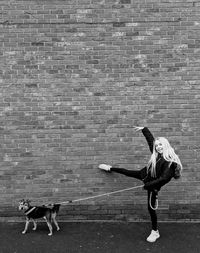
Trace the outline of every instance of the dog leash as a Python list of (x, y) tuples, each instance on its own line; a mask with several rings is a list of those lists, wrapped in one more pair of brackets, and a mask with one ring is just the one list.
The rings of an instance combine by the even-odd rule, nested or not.
[(58, 203), (58, 204), (65, 205), (66, 205), (70, 203), (78, 202), (86, 200), (88, 200), (104, 196), (108, 196), (112, 194), (119, 193), (126, 191), (127, 191), (143, 187), (145, 185), (138, 185), (140, 186), (130, 187), (132, 188), (127, 188), (120, 190), (110, 192), (106, 193), (93, 196), (84, 198), (82, 198), (74, 200), (70, 200), (63, 202)]

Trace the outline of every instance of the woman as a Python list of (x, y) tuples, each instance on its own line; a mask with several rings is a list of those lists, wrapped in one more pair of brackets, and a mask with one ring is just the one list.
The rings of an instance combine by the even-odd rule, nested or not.
[(152, 228), (151, 232), (147, 239), (148, 242), (155, 242), (160, 236), (157, 225), (157, 216), (155, 208), (158, 193), (162, 186), (168, 183), (173, 177), (176, 179), (180, 177), (180, 173), (182, 169), (182, 165), (180, 160), (169, 143), (167, 139), (163, 137), (159, 137), (155, 139), (147, 127), (134, 127), (134, 130), (137, 131), (141, 130), (147, 141), (150, 150), (152, 154), (148, 163), (147, 166), (140, 170), (128, 170), (121, 168), (116, 168), (109, 165), (104, 164), (100, 164), (99, 167), (101, 170), (115, 172), (123, 174), (127, 176), (142, 180), (144, 183), (144, 189), (147, 190), (148, 202), (148, 210), (151, 218)]

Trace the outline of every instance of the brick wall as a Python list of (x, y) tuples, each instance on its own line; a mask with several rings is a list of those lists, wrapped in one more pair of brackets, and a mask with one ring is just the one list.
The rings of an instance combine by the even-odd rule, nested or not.
[[(40, 204), (58, 202), (92, 196), (139, 185), (139, 181), (116, 174), (106, 174), (97, 169), (99, 163), (109, 163), (129, 169), (134, 168), (138, 169), (146, 165), (150, 155), (145, 141), (141, 133), (133, 132), (132, 125), (148, 126), (156, 136), (166, 136), (180, 157), (184, 167), (183, 178), (178, 181), (173, 180), (161, 191), (159, 199), (159, 217), (163, 220), (183, 220), (199, 219), (200, 204), (200, 174), (199, 170), (200, 160), (200, 119), (199, 115), (200, 103), (200, 38), (200, 5), (199, 1), (167, 0), (61, 0), (50, 1), (16, 0), (6, 1), (2, 0), (0, 7), (0, 128), (0, 217), (18, 216), (17, 203), (22, 198), (31, 198), (33, 203)], [(140, 189), (63, 206), (59, 215), (64, 219), (110, 219), (145, 220), (149, 218), (146, 208), (146, 192)]]

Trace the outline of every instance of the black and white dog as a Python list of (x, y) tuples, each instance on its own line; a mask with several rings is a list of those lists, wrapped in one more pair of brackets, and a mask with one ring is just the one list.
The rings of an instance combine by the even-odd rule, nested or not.
[(48, 235), (51, 236), (53, 228), (52, 227), (52, 219), (57, 229), (58, 232), (60, 229), (56, 220), (56, 215), (58, 214), (60, 206), (60, 204), (55, 204), (50, 207), (51, 206), (31, 206), (30, 204), (30, 200), (26, 200), (22, 199), (19, 203), (19, 210), (23, 210), (25, 215), (26, 215), (26, 222), (25, 227), (22, 233), (24, 234), (27, 232), (30, 221), (32, 220), (32, 221), (34, 225), (33, 230), (36, 230), (37, 226), (35, 219), (42, 218), (44, 218), (48, 226), (49, 230), (50, 231)]

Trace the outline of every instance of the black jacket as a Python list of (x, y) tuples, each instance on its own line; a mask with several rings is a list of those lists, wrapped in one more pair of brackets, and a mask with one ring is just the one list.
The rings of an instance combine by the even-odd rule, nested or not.
[[(165, 160), (162, 156), (163, 155), (158, 155), (157, 161), (156, 164), (156, 177), (152, 177), (150, 171), (147, 172), (147, 167), (144, 167), (141, 171), (141, 176), (144, 183), (144, 189), (149, 190), (155, 190), (159, 191), (163, 185), (167, 184), (174, 176), (175, 170), (177, 166), (178, 165), (174, 162), (169, 162)], [(144, 127), (142, 131), (142, 132), (146, 139), (150, 150), (152, 154), (153, 151), (153, 147), (155, 139), (147, 127)]]

